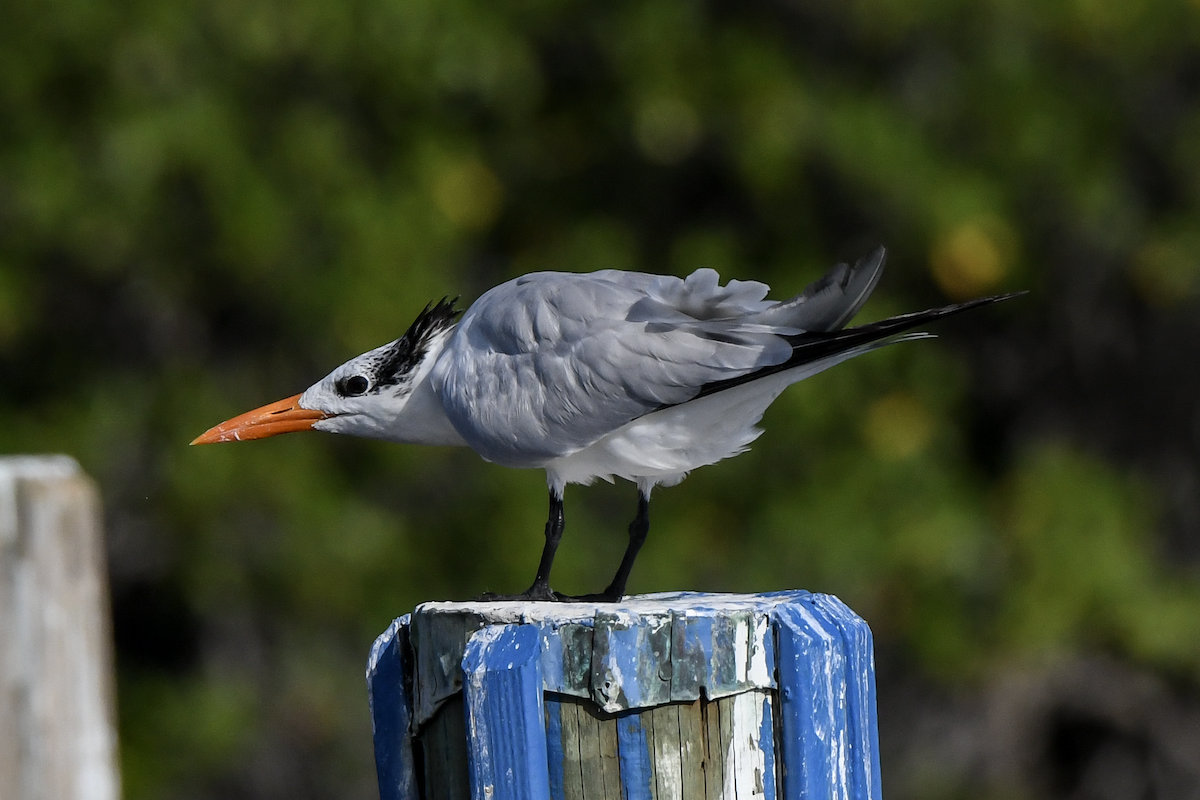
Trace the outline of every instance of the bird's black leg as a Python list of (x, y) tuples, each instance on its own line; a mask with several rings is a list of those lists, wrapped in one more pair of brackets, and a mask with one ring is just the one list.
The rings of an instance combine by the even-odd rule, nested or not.
[(484, 601), (549, 601), (566, 599), (549, 588), (549, 576), (555, 553), (561, 539), (565, 524), (563, 498), (550, 489), (549, 515), (545, 528), (545, 542), (536, 577), (531, 587), (522, 593), (514, 595), (501, 595), (489, 592), (483, 594), (478, 599)]
[(611, 583), (596, 599), (605, 602), (616, 602), (624, 596), (627, 581), (635, 559), (646, 539), (649, 528), (649, 516), (648, 512), (649, 496), (646, 492), (639, 492), (638, 512), (629, 526), (629, 542), (621, 563)]
[(533, 585), (521, 596), (525, 599), (534, 600), (554, 600), (558, 596), (549, 588), (549, 576), (556, 551), (561, 539), (565, 525), (563, 498), (551, 488), (549, 498), (549, 514), (545, 529), (545, 544)]

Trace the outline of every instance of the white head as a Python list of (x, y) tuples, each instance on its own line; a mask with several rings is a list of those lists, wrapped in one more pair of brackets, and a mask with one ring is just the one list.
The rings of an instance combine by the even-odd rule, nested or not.
[(301, 394), (256, 409), (217, 425), (191, 443), (198, 444), (248, 440), (309, 429), (396, 441), (421, 441), (426, 438), (420, 431), (405, 433), (397, 422), (424, 381), (455, 325), (459, 312), (454, 309), (454, 301), (444, 299), (425, 308), (402, 337), (347, 361)]

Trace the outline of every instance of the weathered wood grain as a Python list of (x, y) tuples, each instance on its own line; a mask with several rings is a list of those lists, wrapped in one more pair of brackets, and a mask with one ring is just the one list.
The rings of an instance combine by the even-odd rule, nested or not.
[(576, 718), (578, 727), (582, 792), (585, 800), (602, 800), (605, 796), (605, 787), (604, 765), (602, 760), (601, 731), (600, 718), (586, 709), (576, 700), (570, 704), (576, 711)]
[(598, 710), (593, 712), (590, 704), (585, 703), (580, 705), (581, 711), (580, 719), (585, 713), (596, 718), (598, 727), (602, 779), (604, 800), (622, 800), (623, 794), (621, 783), (620, 762), (618, 746), (617, 717), (610, 715), (604, 715)]
[(731, 798), (736, 797), (736, 765), (733, 752), (734, 724), (733, 697), (724, 697), (715, 701), (719, 711), (719, 753), (718, 757), (722, 763), (722, 798)]
[(679, 704), (673, 707), (677, 710), (683, 797), (689, 800), (703, 800), (706, 796), (705, 768), (704, 761), (706, 752), (704, 723), (701, 708), (703, 701), (697, 700), (688, 704)]
[(467, 609), (457, 613), (434, 616), (415, 613), (411, 616), (411, 637), (414, 650), (417, 678), (413, 687), (414, 722), (420, 726), (433, 716), (442, 702), (460, 693), (462, 686), (461, 661), (470, 637), (485, 625), (481, 617)]
[[(585, 777), (584, 749), (582, 735), (581, 713), (577, 701), (562, 702), (564, 752), (573, 752), (577, 760), (568, 766), (565, 762), (564, 796), (565, 800), (585, 800), (589, 796), (587, 781)], [(600, 764), (599, 757), (598, 736), (593, 741), (590, 761), (598, 768)]]
[(462, 695), (457, 695), (445, 701), (431, 720), (422, 728), (418, 738), (423, 752), (425, 794), (423, 800), (470, 800), (467, 757), (465, 715)]
[[(761, 752), (764, 746), (773, 752), (773, 743), (760, 741), (761, 733), (771, 734), (770, 692), (749, 692), (708, 702), (672, 703), (635, 713), (607, 714), (590, 701), (559, 695), (545, 701), (544, 720), (546, 735), (557, 741), (547, 743), (548, 760), (561, 762), (549, 765), (551, 797), (574, 800), (751, 800), (774, 797), (774, 763)], [(425, 800), (459, 800), (474, 796), (468, 784), (467, 727), (464, 723), (462, 698), (451, 698), (423, 728), (420, 738), (425, 757)]]
[(702, 707), (702, 717), (705, 728), (705, 759), (704, 763), (706, 791), (705, 797), (709, 800), (721, 800), (724, 795), (724, 755), (726, 751), (721, 738), (721, 707), (718, 701), (704, 701)]
[(117, 763), (109, 606), (98, 495), (92, 483), (69, 457), (0, 457), (0, 797), (4, 800), (116, 800), (121, 792)]
[(653, 752), (655, 769), (656, 793), (657, 800), (684, 800), (684, 779), (681, 752), (682, 746), (679, 721), (679, 704), (671, 704), (657, 707), (642, 713), (650, 715), (653, 726)]

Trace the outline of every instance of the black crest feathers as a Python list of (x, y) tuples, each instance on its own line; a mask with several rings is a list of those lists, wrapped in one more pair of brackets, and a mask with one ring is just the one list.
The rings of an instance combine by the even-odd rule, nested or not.
[(420, 362), (433, 338), (453, 326), (462, 312), (454, 307), (458, 298), (451, 299), (444, 297), (435, 303), (427, 304), (402, 337), (398, 339), (382, 354), (382, 358), (375, 367), (377, 386), (393, 385), (399, 382)]

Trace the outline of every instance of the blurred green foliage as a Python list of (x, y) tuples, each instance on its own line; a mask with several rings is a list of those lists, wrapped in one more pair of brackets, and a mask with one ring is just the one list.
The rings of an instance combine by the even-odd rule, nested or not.
[[(630, 590), (807, 588), (838, 593), (871, 622), (883, 648), (932, 680), (967, 685), (1014, 665), (1102, 649), (1193, 681), (1200, 676), (1200, 590), (1194, 569), (1163, 564), (1152, 485), (1078, 441), (1010, 437), (997, 466), (982, 463), (971, 443), (972, 374), (954, 340), (1017, 327), (1057, 290), (1048, 267), (1069, 252), (1109, 267), (1154, 314), (1191, 306), (1200, 283), (1200, 106), (1195, 101), (1200, 3), (1161, 1), (778, 0), (747, 3), (430, 0), (132, 2), (8, 0), (0, 37), (0, 451), (72, 453), (100, 482), (107, 501), (118, 642), (123, 770), (127, 797), (372, 797), (373, 765), (361, 670), (371, 638), (419, 601), (525, 587), (540, 553), (546, 491), (541, 474), (504, 471), (465, 453), (304, 436), (192, 450), (185, 443), (214, 422), (302, 389), (344, 359), (398, 336), (428, 299), (459, 294), (466, 299), (527, 270), (620, 268), (683, 273), (702, 266), (771, 283), (781, 298), (877, 239), (892, 248), (892, 269), (864, 319), (1015, 287), (1036, 293), (945, 331), (945, 340), (881, 350), (791, 389), (770, 411), (755, 449), (656, 495), (652, 532)], [(619, 559), (635, 493), (601, 486), (567, 492), (568, 525), (554, 584), (568, 593), (600, 588)]]

